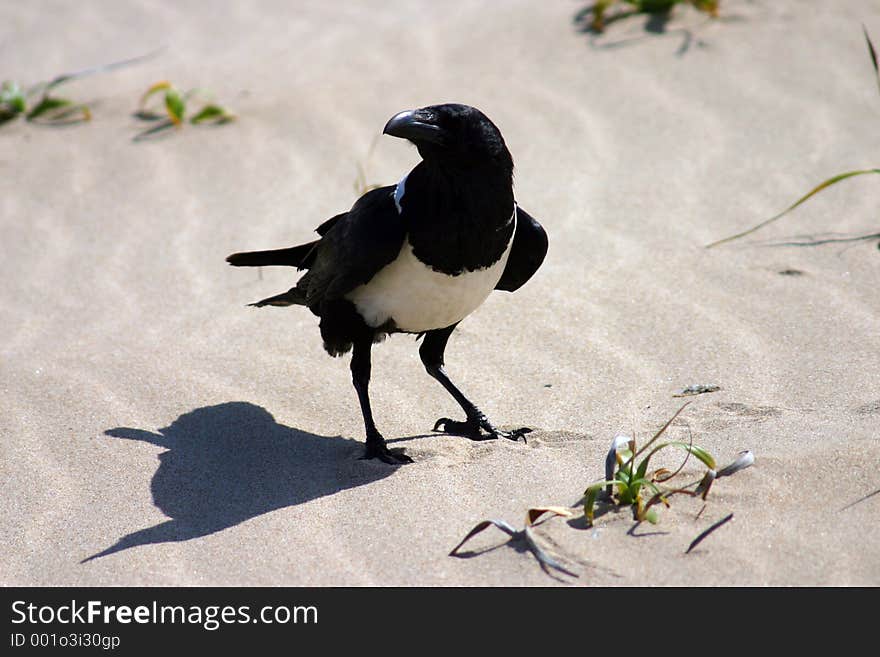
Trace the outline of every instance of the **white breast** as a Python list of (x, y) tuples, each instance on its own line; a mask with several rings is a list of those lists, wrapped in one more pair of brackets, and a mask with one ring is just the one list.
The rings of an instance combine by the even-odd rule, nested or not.
[(354, 304), (368, 325), (377, 328), (391, 319), (399, 330), (410, 332), (420, 332), (447, 327), (460, 321), (483, 303), (500, 279), (506, 265), (513, 241), (513, 237), (499, 260), (489, 267), (452, 276), (434, 270), (417, 259), (408, 240), (405, 241), (397, 258), (381, 270), (367, 283), (356, 288), (346, 295)]

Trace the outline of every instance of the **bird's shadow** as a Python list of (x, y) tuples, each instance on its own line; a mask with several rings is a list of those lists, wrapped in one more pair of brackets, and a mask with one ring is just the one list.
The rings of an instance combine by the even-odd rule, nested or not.
[(137, 546), (184, 541), (221, 531), (267, 512), (298, 504), (387, 477), (396, 469), (377, 461), (358, 461), (364, 443), (349, 438), (321, 436), (280, 424), (263, 408), (247, 402), (229, 402), (188, 412), (155, 433), (135, 428), (121, 427), (105, 430), (105, 435), (123, 439), (144, 441), (165, 449), (158, 457), (160, 463), (151, 483), (152, 502), (170, 519), (122, 536), (112, 545), (84, 559), (83, 563)]

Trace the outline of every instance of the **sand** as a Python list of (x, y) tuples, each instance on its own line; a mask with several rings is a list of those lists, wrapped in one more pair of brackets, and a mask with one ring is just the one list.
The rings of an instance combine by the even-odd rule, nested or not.
[[(880, 585), (880, 405), (877, 370), (880, 307), (877, 240), (803, 247), (773, 245), (799, 237), (877, 233), (877, 180), (867, 176), (843, 182), (749, 239), (707, 251), (703, 245), (774, 215), (821, 180), (841, 171), (877, 166), (880, 101), (861, 30), (863, 22), (880, 42), (880, 10), (876, 2), (723, 0), (720, 21), (683, 9), (662, 30), (641, 16), (615, 23), (599, 38), (580, 31), (576, 19), (587, 3), (574, 1), (299, 3), (141, 3), (137, 2), (5, 3), (0, 10), (3, 76), (27, 83), (166, 47), (146, 63), (72, 83), (60, 93), (92, 104), (93, 121), (60, 129), (16, 121), (0, 127), (0, 385), (2, 585), (336, 585), (579, 586), (604, 585)], [(394, 336), (374, 350), (372, 395), (378, 426), (416, 462), (399, 468), (358, 460), (364, 432), (346, 360), (324, 354), (314, 317), (302, 308), (253, 310), (245, 304), (289, 288), (292, 270), (235, 270), (223, 261), (233, 251), (287, 246), (309, 239), (314, 226), (353, 204), (358, 162), (366, 163), (368, 183), (393, 184), (419, 160), (414, 147), (378, 134), (396, 111), (448, 100), (475, 104), (499, 125), (515, 158), (517, 200), (549, 231), (551, 251), (539, 273), (516, 294), (496, 293), (454, 333), (446, 357), (449, 374), (499, 425), (534, 427), (527, 443), (475, 442), (430, 432), (435, 418), (457, 414), (455, 403), (422, 369), (412, 336)], [(580, 577), (544, 574), (531, 554), (492, 528), (471, 541), (461, 559), (446, 555), (478, 520), (497, 517), (519, 527), (531, 505), (577, 506), (585, 487), (602, 476), (605, 452), (620, 431), (647, 440), (686, 400), (672, 395), (693, 384), (718, 384), (719, 391), (694, 397), (668, 435), (703, 445), (723, 464), (751, 448), (755, 466), (716, 482), (707, 501), (677, 497), (655, 525), (635, 525), (628, 510), (606, 512), (588, 529), (582, 517), (550, 519), (536, 527), (538, 539)], [(158, 139), (134, 143), (141, 126), (131, 115), (143, 90), (162, 79), (209, 90), (240, 117), (226, 127), (184, 127)], [(685, 555), (698, 533), (732, 512), (735, 518)], [(701, 474), (691, 460), (682, 481)], [(678, 452), (656, 463), (676, 468)]]

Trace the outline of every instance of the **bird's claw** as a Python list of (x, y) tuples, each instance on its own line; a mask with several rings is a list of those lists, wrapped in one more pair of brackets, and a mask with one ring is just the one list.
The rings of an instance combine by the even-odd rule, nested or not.
[(378, 459), (383, 462), (390, 465), (399, 465), (413, 463), (413, 459), (405, 454), (400, 450), (393, 451), (389, 449), (384, 442), (368, 442), (364, 454), (360, 460)]
[(493, 436), (486, 436), (481, 432), (479, 423), (475, 421), (457, 421), (444, 417), (437, 420), (432, 431), (462, 436), (475, 441), (486, 440), (493, 438)]
[(528, 443), (524, 434), (531, 433), (533, 429), (526, 427), (522, 427), (517, 429), (509, 431), (505, 431), (496, 429), (494, 433), (496, 438), (505, 438), (517, 442), (521, 437), (524, 443)]
[(447, 427), (454, 425), (467, 425), (467, 422), (457, 422), (449, 418), (441, 417), (436, 421), (432, 431), (437, 432), (451, 432)]
[[(521, 438), (526, 442), (525, 434), (533, 430), (526, 427), (510, 431), (504, 431), (496, 428), (485, 418), (478, 419), (472, 418), (465, 421), (457, 421), (443, 417), (436, 421), (432, 431), (462, 436), (477, 441), (504, 438), (515, 441)], [(486, 431), (485, 435), (482, 430)]]

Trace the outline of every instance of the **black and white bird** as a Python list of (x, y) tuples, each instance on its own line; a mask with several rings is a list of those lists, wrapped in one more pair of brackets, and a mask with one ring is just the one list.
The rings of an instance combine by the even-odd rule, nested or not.
[(466, 413), (464, 422), (441, 417), (433, 428), (477, 440), (502, 437), (515, 440), (530, 430), (500, 431), (450, 380), (444, 368), (444, 353), (448, 340), (458, 323), (480, 306), (493, 289), (514, 292), (530, 279), (545, 259), (548, 241), (541, 225), (514, 202), (512, 158), (497, 127), (479, 110), (462, 104), (443, 104), (397, 113), (384, 127), (385, 134), (409, 140), (416, 146), (423, 160), (396, 184), (366, 192), (349, 211), (330, 218), (316, 229), (319, 239), (292, 248), (232, 254), (226, 260), (234, 266), (290, 265), (306, 272), (291, 290), (250, 305), (257, 306), (305, 305), (318, 317), (325, 350), (334, 357), (352, 351), (351, 370), (366, 429), (366, 458), (377, 458), (392, 464), (412, 462), (403, 452), (389, 450), (374, 422), (368, 391), (371, 371), (371, 346), (393, 332), (424, 336), (419, 352), (427, 373), (439, 381)]

